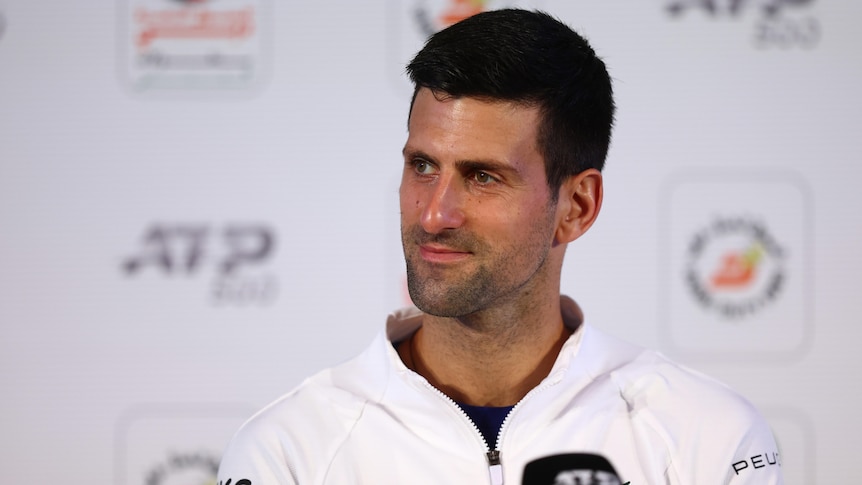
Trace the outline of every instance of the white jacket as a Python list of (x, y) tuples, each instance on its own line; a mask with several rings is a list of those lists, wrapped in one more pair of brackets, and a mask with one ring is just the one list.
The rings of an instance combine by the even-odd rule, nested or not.
[(421, 313), (414, 309), (402, 310), (389, 316), (386, 329), (363, 354), (343, 364), (317, 374), (251, 418), (234, 436), (223, 457), (218, 475), (220, 485), (470, 484), (502, 483), (520, 485), (524, 466), (535, 458), (562, 453), (596, 453), (610, 460), (623, 482), (633, 485), (673, 484), (678, 485), (766, 485), (783, 483), (779, 454), (768, 425), (748, 402), (720, 383), (674, 363), (659, 354), (620, 341), (578, 321), (580, 312), (572, 300), (562, 297), (564, 321), (577, 329), (564, 345), (549, 375), (520, 401), (508, 416), (498, 437), (500, 465), (490, 465), (485, 440), (460, 407), (401, 362), (392, 344), (405, 338), (421, 325)]

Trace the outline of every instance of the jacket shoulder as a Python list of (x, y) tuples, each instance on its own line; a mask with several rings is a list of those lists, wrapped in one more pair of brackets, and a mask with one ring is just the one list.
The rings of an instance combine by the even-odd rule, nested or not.
[[(229, 478), (233, 485), (239, 480), (248, 479), (251, 484), (266, 483), (295, 483), (312, 472), (311, 467), (318, 469), (326, 467), (327, 460), (336, 455), (354, 427), (361, 418), (365, 407), (385, 389), (385, 378), (375, 379), (368, 373), (371, 357), (365, 353), (338, 366), (319, 372), (254, 415), (241, 426), (229, 443), (223, 455), (219, 470), (219, 481), (225, 484)], [(381, 378), (385, 373), (378, 369)]]
[[(749, 483), (741, 480), (752, 474), (752, 483), (780, 483), (780, 471), (780, 462), (776, 445), (768, 424), (756, 408), (743, 396), (719, 381), (669, 359), (661, 353), (632, 346), (607, 335), (598, 336), (609, 349), (618, 348), (628, 357), (610, 372), (611, 376), (628, 407), (631, 419), (652, 446), (666, 450), (668, 458), (668, 475), (677, 477), (680, 483)], [(752, 457), (760, 464), (773, 463), (755, 468), (751, 463)]]

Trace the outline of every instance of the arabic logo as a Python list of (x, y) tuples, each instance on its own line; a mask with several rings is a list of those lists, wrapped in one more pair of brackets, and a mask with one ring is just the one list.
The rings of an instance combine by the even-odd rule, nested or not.
[(776, 299), (785, 285), (784, 252), (763, 223), (746, 217), (718, 218), (709, 226), (696, 234), (689, 245), (688, 262), (685, 277), (694, 297), (704, 308), (716, 311), (726, 318), (739, 318), (753, 313)]

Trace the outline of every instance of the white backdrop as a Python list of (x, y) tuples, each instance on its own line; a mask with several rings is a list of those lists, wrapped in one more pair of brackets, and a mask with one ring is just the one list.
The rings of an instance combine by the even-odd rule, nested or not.
[[(0, 1), (0, 481), (14, 483), (100, 483), (160, 485), (212, 483), (221, 448), (244, 419), (313, 372), (357, 354), (381, 327), (387, 312), (406, 303), (398, 229), (397, 192), (410, 91), (402, 66), (443, 14), (463, 3), (453, 0), (417, 0), (300, 2), (272, 0), (61, 2)], [(674, 1), (538, 0), (531, 2), (486, 1), (483, 9), (515, 4), (548, 10), (586, 35), (611, 68), (620, 112), (607, 168), (605, 206), (592, 231), (569, 248), (562, 288), (583, 306), (590, 323), (660, 351), (733, 385), (769, 418), (780, 443), (788, 484), (852, 482), (862, 394), (854, 383), (859, 373), (862, 301), (862, 225), (859, 221), (862, 137), (861, 3), (850, 0)]]

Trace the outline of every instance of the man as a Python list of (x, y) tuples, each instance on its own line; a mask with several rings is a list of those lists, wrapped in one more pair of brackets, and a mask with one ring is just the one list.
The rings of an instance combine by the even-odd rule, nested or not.
[[(601, 169), (607, 153), (614, 109), (610, 79), (603, 63), (580, 36), (545, 13), (503, 10), (479, 14), (434, 35), (407, 68), (416, 87), (409, 116), (400, 194), (402, 235), (410, 295), (417, 307), (390, 315), (385, 333), (361, 356), (315, 376), (247, 422), (230, 443), (220, 468), (220, 483), (281, 484), (443, 484), (520, 483), (526, 464), (553, 455), (579, 452), (612, 464), (620, 478), (596, 483), (667, 484), (781, 484), (780, 458), (768, 427), (749, 404), (723, 386), (651, 352), (623, 343), (584, 324), (581, 311), (571, 299), (560, 295), (560, 275), (566, 245), (589, 230), (603, 202)], [(575, 462), (557, 475), (559, 481), (582, 472), (584, 467)], [(583, 476), (601, 476), (595, 469)]]

